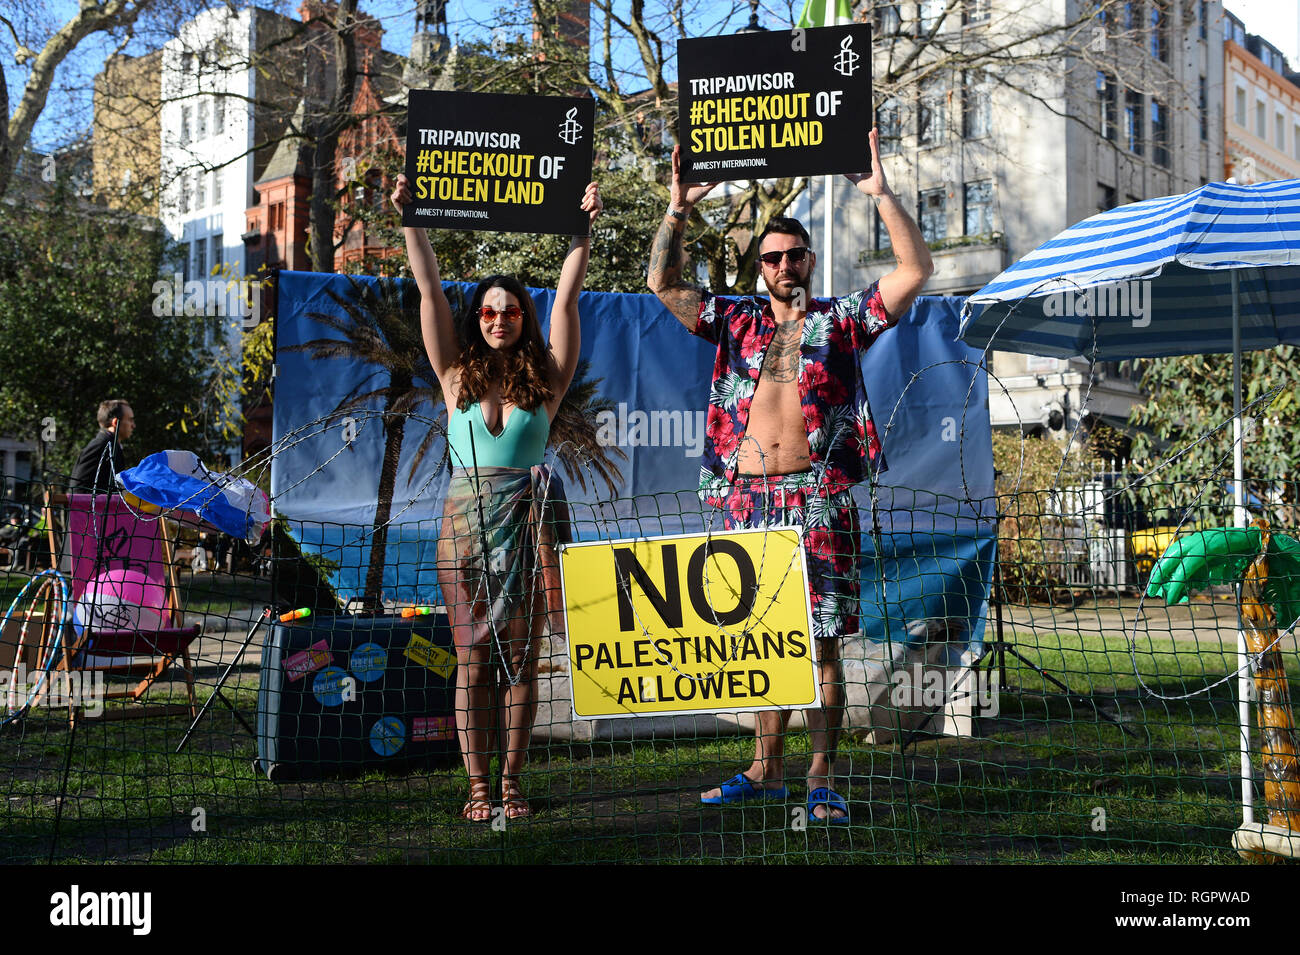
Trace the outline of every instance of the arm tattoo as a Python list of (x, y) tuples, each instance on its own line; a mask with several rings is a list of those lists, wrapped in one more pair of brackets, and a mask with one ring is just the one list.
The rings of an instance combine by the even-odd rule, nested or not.
[(651, 250), (649, 272), (651, 286), (658, 287), (674, 278), (679, 279), (682, 263), (681, 234), (664, 219), (654, 237)]
[(666, 218), (660, 224), (652, 242), (647, 281), (650, 288), (670, 311), (690, 330), (695, 328), (703, 290), (682, 280), (683, 260), (682, 235)]
[(777, 383), (788, 383), (796, 380), (799, 373), (800, 345), (802, 322), (796, 321), (789, 321), (778, 325), (764, 359), (761, 375)]
[(650, 248), (650, 285), (660, 285), (655, 279), (668, 279), (668, 273), (676, 273), (679, 278), (681, 273), (681, 234), (665, 221), (659, 223), (659, 230), (654, 235), (654, 242)]

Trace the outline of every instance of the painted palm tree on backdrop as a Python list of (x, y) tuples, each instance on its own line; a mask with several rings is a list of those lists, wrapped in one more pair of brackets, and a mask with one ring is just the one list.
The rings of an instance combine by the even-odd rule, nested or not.
[[(366, 282), (348, 274), (349, 289), (342, 295), (329, 288), (326, 293), (342, 313), (311, 312), (308, 317), (344, 337), (312, 339), (287, 350), (307, 352), (314, 360), (343, 359), (367, 369), (367, 375), (337, 405), (327, 418), (337, 421), (381, 401), (384, 446), (368, 566), (362, 600), (367, 609), (382, 610), (381, 592), (391, 508), (408, 417), (426, 404), (430, 417), (443, 401), (441, 389), (429, 363), (420, 332), (418, 290), (412, 280), (387, 278)], [(550, 441), (567, 475), (586, 490), (586, 468), (603, 480), (612, 496), (623, 477), (614, 457), (627, 459), (621, 448), (601, 446), (596, 438), (595, 416), (613, 405), (596, 392), (601, 379), (588, 380), (589, 362), (581, 361), (551, 427)], [(406, 476), (411, 484), (436, 437), (444, 434), (443, 428), (429, 427), (416, 451)], [(463, 286), (451, 284), (446, 293), (455, 313), (466, 306)], [(445, 451), (440, 466), (448, 460)]]

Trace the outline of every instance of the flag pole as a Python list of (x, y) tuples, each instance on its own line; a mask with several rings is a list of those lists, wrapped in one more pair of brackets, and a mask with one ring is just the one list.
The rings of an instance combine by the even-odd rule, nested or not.
[(834, 229), (834, 213), (833, 192), (834, 176), (827, 175), (823, 177), (824, 185), (824, 224), (823, 228), (825, 255), (825, 265), (822, 278), (822, 297), (828, 299), (833, 297)]

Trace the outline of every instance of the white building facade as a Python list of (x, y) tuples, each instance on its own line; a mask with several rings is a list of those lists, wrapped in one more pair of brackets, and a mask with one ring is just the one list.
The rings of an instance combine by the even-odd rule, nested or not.
[[(259, 162), (265, 165), (268, 150), (255, 154), (254, 147), (268, 137), (267, 125), (282, 127), (295, 99), (275, 102), (285, 90), (254, 67), (259, 50), (301, 24), (260, 9), (214, 7), (183, 26), (178, 36), (164, 46), (161, 81), (162, 107), (160, 173), (162, 196), (160, 217), (170, 237), (179, 244), (174, 268), (180, 284), (196, 281), (204, 284), (201, 302), (205, 314), (242, 318), (246, 308), (240, 288), (226, 284), (244, 277), (244, 244), (242, 240), (246, 209), (256, 201), (253, 188)], [(184, 299), (192, 303), (198, 290), (194, 286)]]
[[(1086, 0), (950, 0), (934, 3), (874, 3), (876, 29), (874, 80), (884, 165), (892, 187), (915, 217), (931, 248), (936, 268), (926, 294), (968, 295), (1051, 236), (1099, 211), (1149, 197), (1181, 193), (1222, 177), (1224, 67), (1220, 3), (1093, 3)], [(993, 427), (1064, 432), (1078, 424), (1083, 413), (1121, 423), (1142, 396), (1120, 367), (998, 352), (991, 361), (990, 412)], [(870, 202), (859, 201), (842, 178), (833, 187), (834, 232), (833, 285), (838, 291), (862, 287), (894, 268), (886, 233)], [(823, 180), (815, 180), (794, 214), (805, 216), (817, 244), (822, 241), (825, 201)], [(1014, 65), (997, 52), (1019, 36)], [(891, 81), (890, 69), (915, 55), (914, 64)]]

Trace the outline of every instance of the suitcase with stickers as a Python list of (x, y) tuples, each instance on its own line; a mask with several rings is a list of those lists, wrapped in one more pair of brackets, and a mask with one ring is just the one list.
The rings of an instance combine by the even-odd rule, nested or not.
[(263, 647), (257, 717), (257, 769), (274, 782), (350, 774), (373, 769), (405, 769), (456, 762), (458, 752), (454, 716), (455, 654), (445, 613), (411, 617), (317, 616), (272, 626)]

